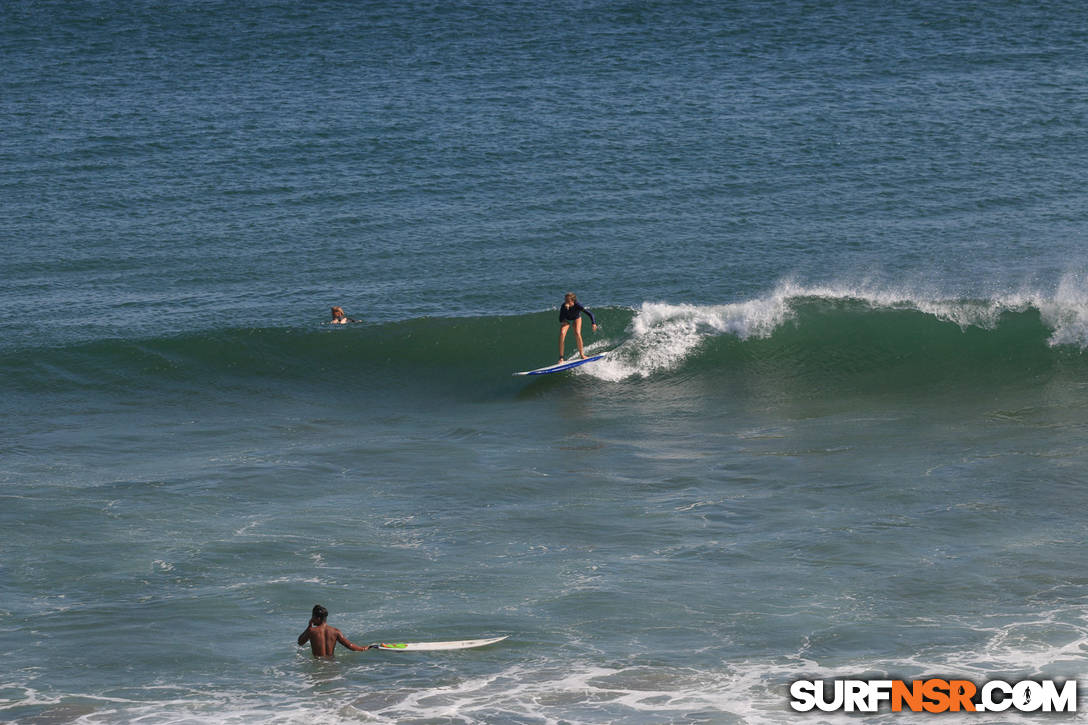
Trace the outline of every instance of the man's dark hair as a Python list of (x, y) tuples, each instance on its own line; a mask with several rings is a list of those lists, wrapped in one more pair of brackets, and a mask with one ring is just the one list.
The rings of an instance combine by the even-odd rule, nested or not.
[(328, 610), (324, 607), (320, 605), (314, 605), (312, 612), (312, 618), (318, 622), (322, 623), (327, 620), (328, 614)]

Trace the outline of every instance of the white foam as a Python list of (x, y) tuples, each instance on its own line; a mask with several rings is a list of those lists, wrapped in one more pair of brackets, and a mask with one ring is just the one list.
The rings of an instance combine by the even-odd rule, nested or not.
[(662, 302), (645, 302), (637, 312), (628, 331), (632, 336), (604, 360), (592, 366), (586, 366), (585, 373), (601, 379), (615, 381), (637, 376), (644, 377), (678, 367), (708, 337), (731, 333), (741, 339), (768, 335), (789, 316), (788, 296), (776, 294), (769, 297), (735, 304), (704, 306), (685, 304), (675, 305)]
[(861, 303), (876, 309), (900, 309), (917, 311), (962, 328), (994, 329), (1005, 313), (1038, 310), (1042, 323), (1052, 330), (1049, 345), (1069, 345), (1088, 350), (1088, 282), (1078, 275), (1066, 275), (1054, 291), (1024, 289), (983, 299), (951, 298), (924, 287), (879, 284), (804, 285), (785, 279), (766, 295), (746, 301), (717, 305), (672, 304), (665, 302), (645, 302), (638, 308), (626, 332), (630, 337), (603, 361), (580, 369), (580, 373), (609, 381), (649, 376), (678, 367), (709, 338), (729, 334), (741, 340), (767, 337), (795, 316), (795, 305), (799, 300), (812, 299)]
[(1088, 283), (1079, 275), (1066, 275), (1061, 281), (1055, 294), (1051, 297), (1036, 297), (1032, 302), (1040, 311), (1044, 323), (1055, 330), (1049, 339), (1052, 345), (1067, 344), (1083, 349), (1088, 348)]
[(529, 719), (555, 725), (559, 723), (640, 721), (640, 716), (654, 715), (653, 720), (681, 718), (690, 713), (707, 712), (730, 713), (730, 677), (690, 669), (588, 666), (551, 667), (517, 666), (492, 675), (470, 679), (449, 686), (405, 692), (399, 701), (388, 703), (367, 713), (381, 722), (397, 722), (406, 719), (436, 720), (449, 719), (471, 722), (497, 722)]
[[(336, 668), (335, 677), (324, 681), (320, 692), (298, 682), (290, 672), (275, 673), (290, 680), (262, 692), (167, 687), (152, 700), (86, 695), (46, 696), (23, 686), (24, 697), (0, 703), (0, 712), (20, 706), (83, 703), (93, 708), (71, 720), (80, 723), (140, 722), (171, 723), (270, 723), (274, 724), (359, 722), (392, 723), (413, 720), (475, 723), (529, 721), (553, 724), (618, 722), (649, 723), (692, 721), (770, 725), (805, 717), (788, 709), (788, 685), (795, 680), (876, 677), (957, 676), (980, 683), (988, 679), (1078, 678), (1082, 688), (1088, 684), (1084, 665), (1088, 644), (1088, 609), (1083, 602), (1072, 602), (1047, 610), (991, 615), (984, 621), (917, 620), (916, 626), (927, 628), (962, 625), (985, 635), (981, 646), (959, 649), (937, 645), (905, 657), (840, 660), (815, 659), (805, 647), (795, 653), (721, 662), (709, 668), (654, 664), (602, 664), (595, 655), (567, 658), (558, 650), (481, 675), (460, 677), (449, 670), (439, 678), (444, 684), (420, 688), (418, 672), (399, 682), (382, 677), (376, 680)], [(864, 720), (891, 724), (932, 722), (933, 715), (883, 711)], [(858, 717), (843, 713), (820, 713), (819, 722), (857, 723)], [(978, 716), (949, 713), (940, 716), (941, 723), (978, 723)], [(1035, 721), (1029, 716), (1009, 716), (1001, 721)]]

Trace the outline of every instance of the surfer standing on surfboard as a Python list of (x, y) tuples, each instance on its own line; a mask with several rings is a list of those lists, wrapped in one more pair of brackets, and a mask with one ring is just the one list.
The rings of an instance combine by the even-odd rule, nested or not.
[(333, 657), (336, 644), (339, 643), (353, 651), (363, 651), (376, 647), (376, 645), (364, 646), (353, 645), (337, 628), (329, 626), (326, 622), (328, 615), (327, 609), (320, 605), (314, 605), (312, 615), (306, 630), (298, 637), (298, 645), (302, 646), (309, 641), (313, 655), (317, 657)]
[(559, 309), (560, 332), (559, 337), (559, 363), (564, 363), (564, 348), (565, 338), (569, 327), (573, 326), (575, 339), (580, 357), (585, 358), (581, 333), (581, 312), (589, 316), (594, 332), (598, 327), (592, 313), (578, 302), (576, 296), (573, 292), (567, 292), (564, 298), (564, 302)]

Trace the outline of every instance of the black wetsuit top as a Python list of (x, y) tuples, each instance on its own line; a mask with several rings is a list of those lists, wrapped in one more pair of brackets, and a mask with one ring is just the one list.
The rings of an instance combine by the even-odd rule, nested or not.
[(559, 319), (560, 323), (568, 323), (578, 319), (583, 311), (589, 316), (592, 324), (596, 324), (593, 314), (579, 303), (576, 302), (568, 308), (562, 304), (559, 309)]

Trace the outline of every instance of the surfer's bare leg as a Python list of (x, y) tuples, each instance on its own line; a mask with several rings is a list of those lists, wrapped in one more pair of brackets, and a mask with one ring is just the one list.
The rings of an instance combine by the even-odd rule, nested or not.
[(585, 360), (585, 356), (583, 348), (583, 342), (581, 334), (581, 325), (582, 321), (580, 316), (579, 318), (573, 321), (574, 332), (578, 350), (581, 358)]
[(570, 324), (565, 322), (561, 324), (559, 336), (559, 358), (558, 362), (560, 363), (564, 362), (564, 352), (565, 338)]

